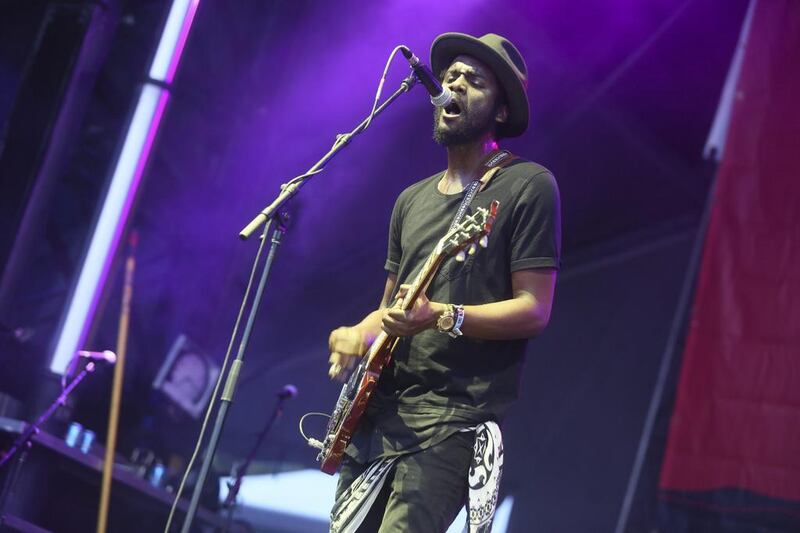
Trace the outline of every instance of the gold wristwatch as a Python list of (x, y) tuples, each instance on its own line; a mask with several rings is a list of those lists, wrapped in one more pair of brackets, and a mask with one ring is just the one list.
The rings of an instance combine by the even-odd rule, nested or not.
[(438, 331), (445, 333), (454, 338), (462, 335), (460, 328), (464, 318), (464, 313), (463, 306), (459, 305), (448, 304), (446, 309), (440, 316), (437, 321), (436, 326)]

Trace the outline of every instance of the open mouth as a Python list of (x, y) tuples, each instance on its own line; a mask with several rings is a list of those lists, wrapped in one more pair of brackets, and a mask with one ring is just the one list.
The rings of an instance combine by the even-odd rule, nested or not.
[(447, 106), (443, 109), (444, 115), (449, 117), (453, 117), (457, 116), (461, 114), (461, 108), (457, 102), (453, 101)]

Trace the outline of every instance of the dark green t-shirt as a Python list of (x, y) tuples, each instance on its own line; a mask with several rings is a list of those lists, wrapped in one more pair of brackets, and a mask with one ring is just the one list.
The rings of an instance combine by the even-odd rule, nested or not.
[[(454, 339), (435, 330), (427, 330), (415, 336), (401, 339), (394, 352), (391, 364), (384, 370), (364, 420), (353, 439), (347, 453), (363, 462), (387, 455), (415, 451), (437, 443), (460, 429), (488, 420), (501, 421), (507, 409), (517, 398), (526, 340), (501, 341), (476, 339), (463, 336)], [(536, 268), (558, 268), (560, 255), (560, 213), (558, 189), (553, 174), (538, 164), (518, 160), (497, 173), (484, 190), (477, 194), (468, 210), (470, 214), (478, 207), (486, 207), (495, 199), (499, 201), (498, 215), (487, 246), (461, 264), (452, 258), (446, 260), (428, 288), (427, 295), (431, 301), (468, 305), (484, 304), (512, 298), (511, 273), (518, 270)], [(439, 240), (446, 232), (465, 194), (446, 195), (438, 191), (437, 185), (443, 174), (439, 173), (411, 186), (400, 194), (392, 212), (386, 269), (397, 275), (398, 285), (411, 282)]]

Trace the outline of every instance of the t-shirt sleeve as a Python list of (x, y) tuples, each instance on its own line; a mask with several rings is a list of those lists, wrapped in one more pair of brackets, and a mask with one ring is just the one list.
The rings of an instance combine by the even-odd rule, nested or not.
[(401, 239), (401, 235), (403, 204), (404, 195), (401, 194), (395, 203), (391, 216), (388, 240), (388, 247), (387, 258), (384, 267), (387, 272), (398, 274), (402, 254)]
[(531, 177), (521, 191), (512, 214), (512, 226), (510, 266), (512, 272), (531, 268), (560, 268), (561, 231), (559, 191), (554, 176), (545, 170)]

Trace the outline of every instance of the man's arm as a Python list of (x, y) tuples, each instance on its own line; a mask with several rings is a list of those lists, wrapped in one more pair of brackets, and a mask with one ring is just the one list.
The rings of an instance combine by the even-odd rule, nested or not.
[(358, 357), (363, 356), (381, 330), (381, 322), (383, 315), (383, 310), (387, 307), (396, 283), (396, 274), (390, 273), (387, 278), (382, 299), (379, 308), (365, 316), (359, 323), (353, 326), (336, 328), (329, 336), (330, 363), (329, 376), (334, 379), (343, 380), (355, 365)]
[[(465, 336), (484, 339), (503, 340), (527, 338), (538, 335), (546, 326), (549, 321), (557, 273), (555, 269), (536, 268), (517, 271), (512, 273), (512, 285), (513, 297), (502, 301), (479, 305), (464, 305), (464, 321), (460, 329)], [(382, 327), (388, 333), (398, 336), (407, 336), (414, 335), (426, 329), (435, 328), (437, 320), (446, 309), (448, 303), (459, 304), (460, 302), (439, 303), (429, 301), (424, 295), (420, 295), (412, 309), (405, 311), (395, 308), (382, 310)], [(401, 285), (397, 296), (402, 296), (407, 289), (408, 285)]]

